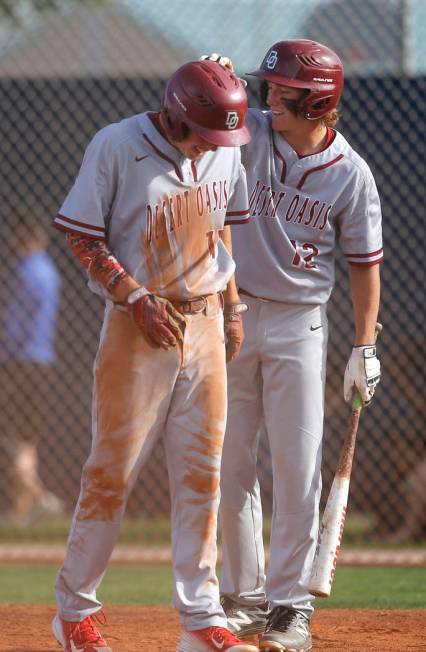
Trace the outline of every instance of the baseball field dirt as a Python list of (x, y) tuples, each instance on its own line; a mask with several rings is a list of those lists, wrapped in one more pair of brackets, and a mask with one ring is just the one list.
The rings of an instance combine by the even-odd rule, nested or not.
[[(317, 612), (312, 623), (314, 642), (313, 651), (352, 652), (420, 652), (426, 652), (426, 610), (340, 610), (322, 609)], [(162, 607), (108, 606), (106, 613), (108, 624), (101, 630), (114, 652), (174, 652), (180, 629), (177, 617), (172, 608)], [(3, 604), (2, 611), (0, 637), (0, 652), (58, 652), (59, 648), (51, 635), (50, 623), (55, 611), (54, 606)]]

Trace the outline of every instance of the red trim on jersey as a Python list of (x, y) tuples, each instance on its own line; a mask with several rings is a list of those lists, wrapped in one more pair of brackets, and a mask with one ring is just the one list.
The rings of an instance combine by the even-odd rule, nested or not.
[(54, 222), (53, 225), (54, 228), (67, 234), (71, 234), (79, 236), (83, 236), (89, 238), (93, 240), (99, 240), (105, 242), (106, 242), (106, 237), (102, 236), (87, 234), (81, 231), (76, 230)]
[[(230, 211), (226, 213), (225, 219), (225, 225), (243, 224), (249, 222), (251, 218), (250, 217), (250, 210), (246, 210), (242, 211)], [(229, 217), (233, 217), (233, 216), (237, 217), (242, 216), (247, 216), (247, 218), (246, 219), (238, 220), (227, 220), (226, 218)]]
[(285, 159), (279, 151), (275, 143), (275, 140), (273, 136), (273, 142), (274, 154), (279, 158), (282, 163), (283, 167), (281, 174), (280, 181), (283, 185), (284, 184), (286, 177), (287, 167)]
[(362, 267), (368, 267), (373, 266), (382, 262), (383, 262), (384, 258), (384, 256), (381, 257), (381, 258), (375, 261), (367, 262), (365, 263), (348, 261), (348, 264), (353, 266)]
[(191, 162), (191, 168), (193, 176), (194, 181), (197, 182), (198, 182), (198, 176), (196, 167), (195, 162), (193, 159)]
[(59, 213), (58, 213), (55, 219), (58, 218), (72, 225), (75, 225), (95, 231), (99, 231), (101, 233), (105, 233), (105, 228), (103, 227), (99, 227), (94, 225), (83, 223), (79, 221), (75, 220), (73, 220)]
[(384, 251), (382, 246), (380, 249), (373, 252), (361, 254), (345, 254), (345, 256), (355, 258), (365, 258), (374, 256)]
[(227, 220), (225, 219), (224, 225), (237, 225), (249, 223), (251, 221), (251, 217), (246, 218), (248, 219), (238, 220)]
[[(320, 153), (326, 150), (331, 144), (334, 140), (336, 136), (336, 131), (329, 127), (327, 127), (326, 140), (324, 145), (322, 149), (314, 153), (316, 154)], [(302, 159), (312, 155), (313, 154), (308, 154), (302, 155), (298, 153), (297, 154), (300, 160), (301, 159)]]
[(245, 209), (247, 210), (237, 211), (228, 211), (226, 212), (226, 216), (238, 216), (249, 215), (250, 212), (249, 209)]
[(169, 140), (160, 120), (160, 112), (148, 112), (148, 118), (149, 118), (156, 129), (167, 141)]
[(143, 135), (144, 137), (157, 154), (159, 156), (170, 163), (171, 163), (175, 170), (176, 174), (180, 180), (181, 181), (183, 182), (183, 177), (178, 167), (174, 161), (164, 154), (159, 150), (145, 133)]
[(335, 159), (324, 164), (310, 169), (305, 172), (301, 178), (297, 186), (297, 189), (300, 190), (303, 186), (308, 176), (313, 173), (320, 171), (329, 167), (341, 160), (344, 156), (343, 154), (339, 154)]

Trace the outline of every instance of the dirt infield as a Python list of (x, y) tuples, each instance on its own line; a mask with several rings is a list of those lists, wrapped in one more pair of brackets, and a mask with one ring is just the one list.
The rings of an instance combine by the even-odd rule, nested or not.
[[(395, 650), (402, 652), (426, 652), (426, 610), (333, 610), (326, 609), (317, 611), (312, 623), (314, 642), (313, 652), (330, 650), (334, 652), (387, 652)], [(108, 625), (101, 630), (115, 652), (137, 652), (142, 649), (148, 652), (174, 652), (180, 629), (176, 614), (170, 608), (160, 607), (118, 607), (108, 607), (107, 615)], [(59, 648), (52, 637), (50, 630), (50, 623), (55, 611), (53, 606), (14, 605), (2, 605), (0, 637), (0, 652), (58, 652)]]

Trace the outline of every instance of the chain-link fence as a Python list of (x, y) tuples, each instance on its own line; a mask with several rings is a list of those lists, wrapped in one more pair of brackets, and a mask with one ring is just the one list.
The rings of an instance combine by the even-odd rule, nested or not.
[[(37, 435), (39, 474), (47, 490), (44, 508), (54, 511), (64, 507), (71, 512), (77, 496), (82, 464), (89, 450), (92, 367), (102, 315), (102, 303), (88, 291), (84, 272), (68, 253), (63, 234), (51, 228), (52, 221), (79, 168), (85, 146), (100, 127), (134, 113), (158, 108), (166, 78), (181, 64), (206, 52), (219, 51), (232, 57), (239, 75), (259, 64), (267, 48), (278, 39), (308, 37), (320, 40), (337, 50), (345, 62), (347, 78), (343, 100), (341, 130), (372, 167), (382, 199), (385, 254), (381, 316), (384, 328), (379, 347), (384, 375), (373, 405), (362, 416), (350, 494), (350, 511), (368, 519), (374, 534), (417, 540), (425, 536), (426, 463), (424, 379), (424, 178), (425, 57), (421, 51), (426, 41), (425, 0), (336, 0), (256, 1), (167, 3), (163, 2), (58, 2), (56, 9), (42, 14), (30, 9), (32, 3), (10, 2), (16, 13), (0, 15), (1, 169), (1, 309), (2, 313), (1, 424), (0, 510), (25, 509), (43, 490), (38, 487), (33, 496), (16, 505), (17, 492), (35, 476), (36, 456), (31, 444)], [(59, 309), (56, 318), (54, 306), (37, 328), (41, 334), (56, 325), (54, 363), (45, 351), (34, 364), (17, 364), (7, 337), (16, 334), (19, 319), (26, 320), (22, 309), (22, 285), (28, 279), (16, 264), (22, 257), (23, 226), (30, 216), (49, 233), (49, 276), (55, 277), (53, 262), (61, 280)], [(329, 306), (330, 338), (324, 456), (324, 486), (328, 491), (350, 410), (342, 398), (343, 371), (351, 349), (353, 330), (346, 264), (337, 258), (337, 283)], [(151, 517), (169, 513), (167, 476), (161, 442), (155, 449), (129, 501), (128, 514)], [(271, 508), (271, 479), (267, 443), (263, 440), (259, 462), (266, 512)], [(252, 106), (258, 105), (257, 86), (250, 80), (248, 89)], [(27, 275), (37, 286), (39, 269)], [(55, 293), (51, 283), (45, 293)], [(12, 319), (7, 311), (14, 305)]]

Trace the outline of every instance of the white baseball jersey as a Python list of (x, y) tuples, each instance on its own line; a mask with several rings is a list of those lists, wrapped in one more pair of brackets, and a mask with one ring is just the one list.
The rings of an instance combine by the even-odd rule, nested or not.
[(233, 228), (233, 252), (237, 265), (236, 276), (238, 285), (254, 295), (288, 303), (321, 304), (328, 300), (334, 283), (334, 263), (336, 240), (350, 264), (369, 265), (380, 262), (383, 258), (380, 203), (374, 179), (368, 165), (352, 148), (343, 136), (337, 131), (333, 141), (323, 152), (301, 158), (279, 134), (271, 129), (271, 112), (249, 109), (248, 124), (252, 134), (252, 141), (242, 148), (242, 160), (247, 172), (251, 221), (242, 231)]
[[(249, 214), (245, 172), (242, 166), (239, 148), (219, 148), (214, 152), (206, 152), (200, 160), (192, 161), (183, 157), (160, 133), (154, 125), (147, 112), (108, 126), (97, 133), (87, 148), (79, 174), (54, 221), (59, 228), (107, 240), (110, 249), (126, 270), (139, 283), (155, 293), (170, 299), (184, 299), (223, 291), (236, 266), (219, 237), (219, 232), (226, 225), (247, 221)], [(100, 296), (107, 296), (101, 285), (90, 278), (89, 287)]]

